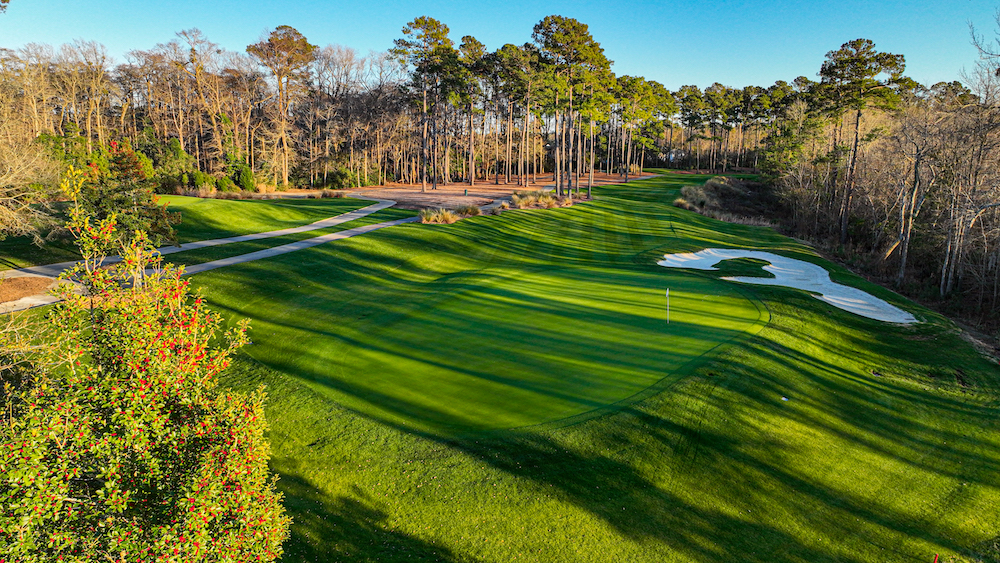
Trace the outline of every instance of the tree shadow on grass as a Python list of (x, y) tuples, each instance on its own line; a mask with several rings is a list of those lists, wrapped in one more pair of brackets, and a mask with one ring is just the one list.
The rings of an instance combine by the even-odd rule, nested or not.
[(272, 468), (280, 474), (279, 489), (285, 496), (284, 506), (293, 518), (290, 540), (285, 541), (283, 561), (322, 563), (345, 561), (358, 562), (408, 561), (449, 563), (470, 562), (468, 557), (459, 557), (446, 547), (425, 541), (387, 527), (388, 514), (377, 506), (376, 502), (355, 486), (350, 496), (334, 497), (325, 495), (316, 487), (294, 472), (291, 467), (277, 465)]
[[(919, 476), (954, 478), (994, 487), (997, 458), (971, 447), (938, 451), (939, 443), (963, 438), (954, 430), (925, 423), (955, 417), (966, 422), (983, 411), (951, 398), (932, 396), (888, 381), (875, 384), (835, 363), (864, 351), (880, 354), (877, 343), (846, 339), (821, 356), (809, 350), (824, 343), (824, 331), (798, 334), (781, 327), (781, 344), (761, 338), (742, 351), (754, 361), (741, 362), (739, 354), (730, 355), (724, 368), (731, 376), (726, 398), (716, 401), (708, 390), (674, 389), (669, 395), (682, 400), (687, 392), (693, 411), (672, 410), (653, 400), (575, 429), (549, 433), (538, 429), (462, 435), (417, 429), (369, 412), (353, 414), (395, 431), (400, 440), (429, 442), (516, 479), (519, 490), (552, 491), (561, 500), (602, 521), (632, 543), (670, 552), (673, 557), (709, 561), (857, 562), (870, 560), (880, 549), (897, 550), (889, 559), (908, 560), (924, 555), (915, 546), (931, 543), (958, 552), (970, 532), (872, 495), (864, 487), (865, 469), (859, 471), (858, 482), (845, 484), (818, 470), (804, 469), (795, 444), (755, 433), (780, 422), (795, 423), (837, 441), (843, 450), (857, 449), (887, 463), (907, 462), (914, 472), (906, 474), (915, 487)], [(390, 519), (406, 518), (407, 506), (380, 507), (357, 489), (348, 496), (323, 495), (295, 467), (277, 465), (296, 525), (287, 560), (313, 561), (344, 559), (366, 561), (461, 560), (454, 547), (451, 551), (388, 528)], [(450, 415), (396, 396), (387, 407), (427, 419), (445, 419)], [(566, 438), (579, 432), (589, 441), (603, 441), (628, 455), (595, 453), (595, 448)], [(749, 428), (747, 432), (727, 432), (705, 421), (713, 413), (724, 413), (736, 428)], [(325, 284), (346, 280), (359, 286), (382, 275), (369, 272), (348, 273)], [(650, 477), (656, 469), (684, 474), (686, 485)], [(572, 236), (565, 235), (545, 250), (551, 254), (567, 249)], [(762, 519), (742, 510), (771, 510), (792, 520), (781, 523), (774, 514)], [(690, 492), (692, 477), (705, 476), (707, 490)], [(301, 270), (291, 277), (297, 283), (315, 283), (317, 278)], [(370, 259), (360, 247), (348, 258), (358, 265)], [(489, 369), (479, 366), (467, 370), (469, 376), (490, 377)], [(811, 297), (801, 295), (803, 310), (817, 311)], [(410, 288), (403, 277), (390, 281), (401, 293)], [(816, 536), (836, 539), (840, 545), (817, 545)], [(417, 271), (411, 263), (408, 274), (441, 275), (437, 270)], [(523, 236), (513, 243), (518, 247), (538, 244)], [(789, 405), (777, 402), (783, 393), (795, 395)], [(343, 387), (339, 392), (362, 395), (358, 388)], [(897, 401), (887, 408), (872, 396)], [(364, 401), (385, 402), (377, 396), (359, 396)], [(867, 326), (858, 327), (875, 339), (876, 332)], [(391, 468), (391, 453), (381, 462)], [(767, 490), (779, 492), (772, 498), (764, 498)], [(379, 345), (386, 354), (394, 347)], [(818, 465), (826, 460), (809, 458)]]
[[(664, 463), (664, 471), (709, 472), (715, 476), (704, 495), (724, 500), (719, 506), (693, 501), (690, 493), (651, 478), (636, 463), (623, 461), (620, 456), (594, 454), (594, 448), (578, 446), (561, 433), (526, 430), (451, 436), (417, 430), (365, 414), (360, 415), (401, 432), (446, 446), (523, 482), (522, 489), (552, 492), (559, 498), (599, 518), (636, 544), (649, 543), (700, 561), (826, 561), (861, 562), (860, 552), (886, 550), (895, 561), (919, 557), (916, 546), (930, 544), (952, 551), (965, 550), (968, 531), (926, 515), (896, 508), (891, 501), (871, 498), (862, 488), (827, 481), (822, 472), (812, 475), (787, 463), (796, 453), (792, 445), (747, 433), (727, 433), (704, 424), (706, 414), (678, 412), (656, 406), (654, 402), (626, 409), (586, 432), (618, 448), (630, 451), (645, 463)], [(977, 450), (960, 447), (931, 464), (923, 458), (942, 442), (961, 441), (962, 436), (949, 429), (928, 426), (907, 412), (906, 404), (965, 418), (985, 413), (953, 399), (925, 395), (887, 383), (885, 392), (901, 394), (899, 408), (883, 409), (863, 392), (864, 384), (840, 367), (790, 349), (779, 355), (762, 338), (746, 344), (761, 361), (752, 365), (730, 359), (726, 367), (745, 383), (728, 389), (736, 394), (714, 405), (711, 392), (674, 389), (674, 398), (690, 392), (691, 403), (727, 413), (735, 427), (759, 428), (759, 418), (785, 419), (809, 426), (880, 457), (909, 464), (919, 472), (994, 486), (996, 478), (986, 478), (981, 470), (996, 467), (996, 460)], [(781, 393), (805, 383), (814, 388), (795, 397), (809, 408), (805, 412), (776, 401)], [(743, 513), (742, 508), (786, 514), (800, 522), (784, 525)], [(817, 532), (849, 545), (825, 547), (805, 539)], [(761, 499), (764, 490), (782, 490), (779, 498)], [(652, 440), (660, 446), (647, 451), (642, 439)], [(788, 377), (796, 372), (803, 380)]]

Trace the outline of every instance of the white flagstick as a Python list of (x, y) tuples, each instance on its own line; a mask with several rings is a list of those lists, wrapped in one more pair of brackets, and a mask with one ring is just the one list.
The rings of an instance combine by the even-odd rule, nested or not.
[(669, 302), (670, 304), (669, 297), (669, 288), (667, 288), (666, 291), (666, 323), (669, 324), (669, 313), (670, 309)]

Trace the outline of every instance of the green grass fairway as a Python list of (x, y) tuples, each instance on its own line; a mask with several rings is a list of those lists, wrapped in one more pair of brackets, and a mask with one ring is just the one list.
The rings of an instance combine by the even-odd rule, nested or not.
[[(174, 227), (180, 243), (276, 230), (300, 226), (367, 206), (373, 202), (348, 198), (336, 199), (233, 200), (205, 199), (181, 196), (164, 195), (159, 198), (159, 204), (168, 204), (168, 212), (180, 212), (182, 222)], [(79, 259), (79, 255), (72, 242), (59, 240), (46, 243), (43, 247), (35, 246), (28, 237), (12, 237), (0, 242), (0, 270), (20, 268)]]
[[(414, 428), (434, 431), (509, 428), (552, 422), (601, 410), (674, 376), (681, 367), (724, 342), (757, 327), (763, 310), (728, 284), (705, 279), (665, 275), (661, 272), (591, 268), (541, 269), (496, 268), (447, 275), (431, 282), (370, 296), (351, 296), (353, 286), (332, 281), (321, 290), (312, 285), (297, 286), (260, 271), (251, 287), (261, 297), (241, 303), (237, 316), (255, 314), (255, 343), (249, 355), (277, 370), (297, 376), (335, 401), (373, 417)], [(664, 283), (672, 285), (671, 325), (665, 323)], [(308, 274), (309, 265), (296, 268), (288, 261), (292, 280)]]
[[(412, 224), (192, 277), (213, 305), (231, 318), (252, 317), (252, 340), (224, 381), (238, 390), (267, 385), (275, 468), (294, 522), (284, 561), (607, 562), (806, 562), (932, 561), (935, 553), (972, 562), (974, 556), (995, 557), (1000, 527), (1000, 437), (997, 366), (976, 353), (950, 322), (819, 258), (805, 246), (767, 229), (722, 223), (671, 207), (679, 186), (708, 178), (674, 173), (665, 177), (595, 190), (598, 200), (566, 209), (505, 212), (445, 226)], [(717, 279), (753, 265), (735, 260), (718, 272), (688, 272), (654, 265), (664, 253), (737, 246), (778, 252), (826, 266), (836, 282), (854, 285), (913, 312), (927, 322), (903, 327), (864, 319), (789, 288), (741, 285)], [(664, 320), (664, 288), (671, 288), (671, 323)]]
[(312, 238), (361, 226), (411, 217), (416, 215), (415, 211), (392, 208), (386, 208), (358, 219), (353, 220), (331, 227), (274, 237), (207, 247), (174, 253), (164, 256), (164, 261), (177, 265), (192, 265), (246, 254), (282, 245), (301, 240)]

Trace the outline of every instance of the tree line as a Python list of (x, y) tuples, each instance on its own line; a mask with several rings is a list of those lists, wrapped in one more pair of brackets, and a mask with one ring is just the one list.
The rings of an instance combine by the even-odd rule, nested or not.
[[(125, 62), (115, 65), (102, 44), (81, 40), (56, 48), (38, 43), (0, 51), (0, 180), (4, 195), (0, 208), (8, 233), (30, 233), (33, 213), (20, 196), (42, 185), (54, 185), (66, 163), (107, 170), (113, 140), (135, 151), (162, 192), (193, 188), (227, 191), (290, 186), (343, 188), (390, 182), (420, 184), (424, 190), (455, 182), (523, 184), (543, 178), (561, 193), (590, 187), (595, 170), (627, 177), (645, 167), (685, 168), (720, 172), (761, 171), (777, 189), (795, 233), (825, 245), (901, 287), (939, 298), (982, 311), (981, 321), (994, 317), (1000, 287), (994, 187), (996, 79), (985, 65), (961, 82), (921, 85), (906, 77), (904, 56), (878, 52), (871, 41), (858, 38), (827, 54), (815, 80), (803, 76), (766, 86), (685, 85), (674, 91), (644, 77), (616, 76), (601, 46), (581, 21), (554, 15), (539, 21), (524, 45), (506, 44), (492, 51), (469, 34), (454, 42), (446, 24), (424, 15), (408, 23), (389, 51), (364, 55), (344, 46), (315, 46), (295, 29), (282, 25), (239, 53), (222, 49), (196, 29), (178, 32), (173, 40), (127, 54)], [(996, 54), (977, 40), (984, 57)]]
[(295, 29), (282, 25), (243, 52), (226, 51), (195, 29), (179, 32), (174, 40), (127, 54), (126, 62), (115, 65), (102, 44), (80, 40), (57, 48), (39, 43), (0, 51), (0, 104), (9, 145), (40, 144), (81, 166), (99, 156), (111, 140), (125, 141), (147, 158), (165, 190), (187, 186), (254, 189), (259, 183), (273, 186), (350, 187), (392, 181), (427, 184), (492, 182), (523, 183), (549, 173), (561, 191), (579, 187), (595, 169), (628, 176), (647, 164), (724, 170), (757, 165), (760, 143), (790, 87), (782, 82), (770, 88), (684, 87), (675, 92), (642, 77), (615, 76), (601, 47), (585, 25), (571, 18), (548, 16), (534, 27), (531, 41), (522, 45), (506, 44), (492, 52), (472, 36), (464, 36), (456, 46), (445, 24), (426, 16), (412, 20), (389, 51), (362, 56), (349, 47), (313, 45)]
[(963, 80), (924, 86), (906, 77), (904, 56), (879, 52), (871, 41), (858, 38), (828, 53), (815, 81), (799, 81), (797, 92), (791, 97), (763, 143), (760, 166), (785, 207), (787, 225), (793, 233), (813, 241), (850, 264), (912, 296), (940, 303), (946, 310), (992, 330), (997, 329), (1000, 288), (1000, 172), (1000, 79), (987, 51), (980, 49), (986, 56)]

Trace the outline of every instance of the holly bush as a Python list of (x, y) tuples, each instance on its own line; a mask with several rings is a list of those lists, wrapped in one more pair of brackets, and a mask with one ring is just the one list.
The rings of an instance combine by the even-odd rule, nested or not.
[[(11, 329), (0, 334), (0, 563), (71, 562), (217, 562), (272, 561), (280, 557), (290, 522), (267, 466), (270, 453), (263, 410), (264, 390), (247, 395), (219, 391), (215, 377), (229, 365), (231, 355), (248, 340), (245, 320), (220, 334), (221, 320), (189, 286), (180, 269), (162, 267), (148, 238), (141, 231), (121, 248), (122, 262), (110, 267), (103, 263), (105, 250), (117, 242), (114, 215), (93, 223), (74, 205), (69, 228), (78, 238), (85, 260), (65, 277), (80, 284), (59, 289), (62, 299), (45, 318), (46, 331), (29, 340)], [(73, 171), (63, 186), (74, 201), (83, 177)]]

